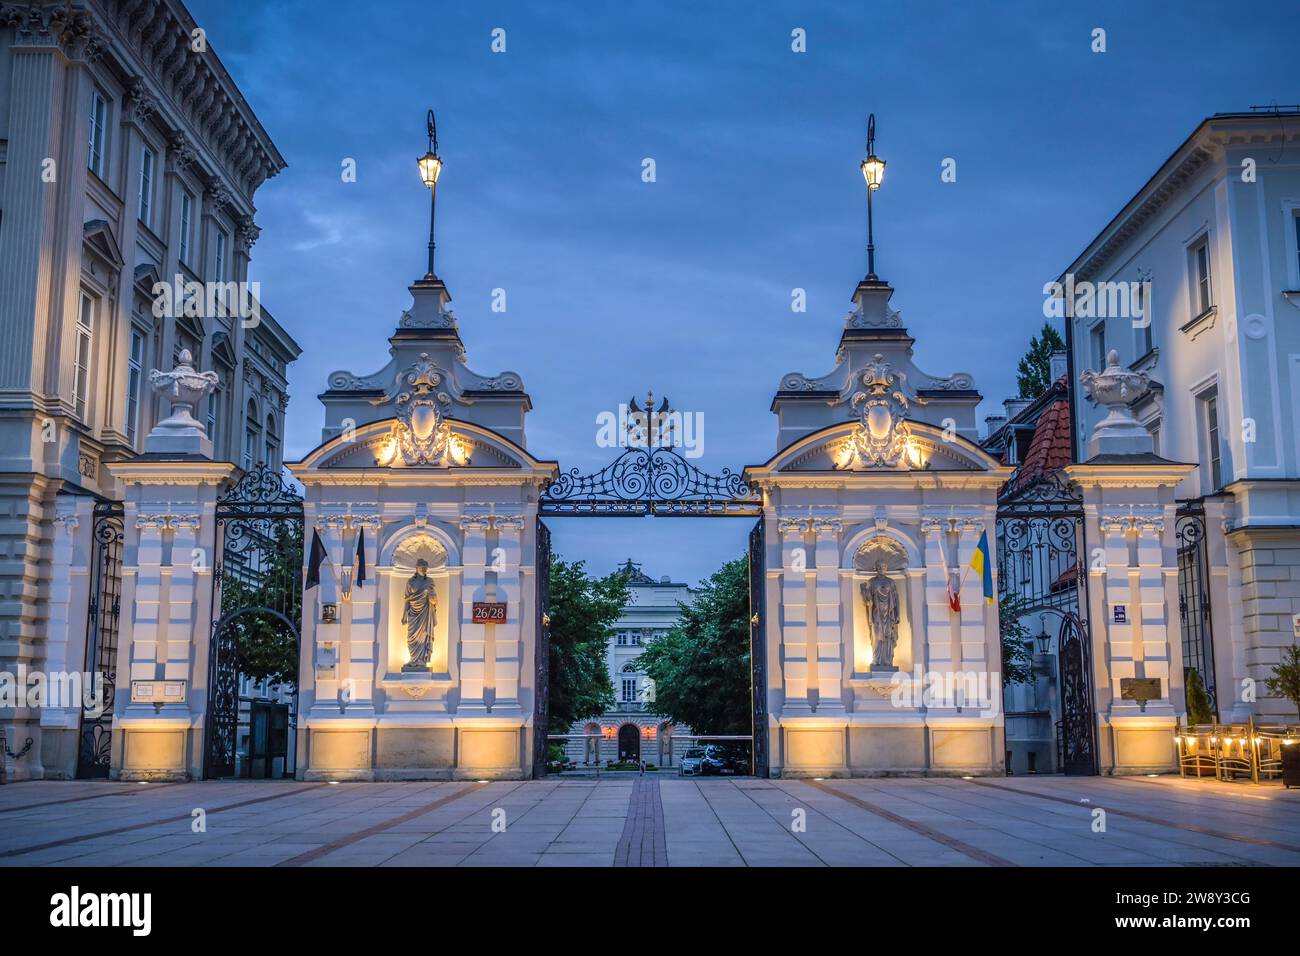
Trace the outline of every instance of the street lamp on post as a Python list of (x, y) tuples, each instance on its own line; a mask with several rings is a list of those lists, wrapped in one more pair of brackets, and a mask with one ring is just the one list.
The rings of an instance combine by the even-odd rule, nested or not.
[(874, 112), (868, 119), (867, 158), (863, 160), (860, 167), (868, 187), (868, 273), (866, 280), (870, 282), (879, 281), (874, 269), (874, 242), (872, 212), (872, 195), (882, 184), (886, 163), (874, 154), (875, 124)]
[(428, 270), (424, 281), (432, 281), (436, 279), (434, 268), (435, 245), (434, 230), (436, 203), (436, 186), (443, 164), (437, 153), (437, 145), (436, 122), (434, 112), (429, 109), (427, 117), (428, 151), (417, 160), (421, 179), (430, 190), (431, 198), (428, 252)]

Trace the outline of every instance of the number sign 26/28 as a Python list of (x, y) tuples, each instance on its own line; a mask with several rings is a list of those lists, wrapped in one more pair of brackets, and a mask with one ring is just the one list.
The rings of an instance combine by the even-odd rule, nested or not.
[(472, 613), (472, 622), (477, 623), (506, 623), (506, 602), (473, 602)]

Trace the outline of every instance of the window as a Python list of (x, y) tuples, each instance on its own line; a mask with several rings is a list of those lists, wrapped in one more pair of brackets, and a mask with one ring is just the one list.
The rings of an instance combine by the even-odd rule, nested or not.
[(104, 171), (104, 163), (106, 144), (107, 116), (107, 103), (98, 90), (92, 91), (89, 130), (89, 145), (88, 166), (91, 171), (102, 178)]
[(151, 206), (155, 161), (155, 153), (149, 147), (143, 147), (141, 158), (138, 219), (148, 227), (152, 227), (151, 216)]
[(626, 646), (628, 642), (628, 634), (624, 631), (618, 631), (616, 637), (617, 646)]
[(632, 646), (641, 646), (642, 642), (642, 634), (639, 632), (632, 632), (630, 636)]
[(637, 699), (637, 686), (638, 682), (637, 678), (623, 678), (621, 683), (622, 687), (622, 693), (621, 698), (623, 702), (635, 702)]
[(1194, 315), (1198, 316), (1209, 310), (1212, 305), (1212, 291), (1210, 265), (1208, 250), (1208, 237), (1204, 237), (1191, 248), (1191, 272), (1193, 284), (1192, 299)]
[(1137, 287), (1135, 316), (1139, 322), (1144, 323), (1137, 327), (1138, 345), (1138, 358), (1144, 356), (1154, 350), (1153, 319), (1149, 312), (1150, 304), (1148, 300), (1146, 282), (1138, 282)]
[(1201, 398), (1201, 405), (1206, 444), (1205, 449), (1211, 487), (1208, 491), (1212, 492), (1222, 487), (1222, 462), (1217, 392), (1211, 390)]
[(1300, 275), (1300, 210), (1297, 210), (1293, 216), (1292, 222), (1295, 234), (1297, 263), (1297, 275)]
[(1105, 369), (1107, 362), (1107, 352), (1104, 320), (1093, 327), (1090, 332), (1090, 342), (1091, 358), (1094, 370), (1100, 371)]
[(258, 448), (258, 431), (256, 405), (250, 401), (247, 408), (247, 417), (243, 456), (244, 470), (251, 470), (255, 462)]
[(217, 440), (218, 396), (219, 389), (214, 389), (208, 396), (206, 419), (206, 428), (209, 439), (215, 444)]
[(276, 437), (275, 424), (274, 418), (268, 417), (266, 424), (264, 440), (265, 455), (264, 460), (269, 465), (274, 465), (277, 460), (278, 442)]
[(126, 431), (129, 442), (134, 446), (137, 435), (143, 373), (144, 336), (138, 331), (132, 330), (131, 335), (128, 371), (128, 390), (126, 412)]
[(80, 298), (76, 334), (76, 346), (74, 376), (74, 412), (77, 418), (84, 423), (87, 417), (89, 398), (95, 300), (89, 295), (83, 292)]
[(215, 244), (215, 273), (214, 278), (218, 281), (224, 281), (226, 268), (226, 246), (227, 240), (226, 235), (223, 231), (218, 230), (216, 235)]
[(183, 192), (181, 199), (179, 243), (178, 248), (178, 254), (180, 261), (185, 262), (189, 261), (192, 212), (193, 198), (188, 192)]

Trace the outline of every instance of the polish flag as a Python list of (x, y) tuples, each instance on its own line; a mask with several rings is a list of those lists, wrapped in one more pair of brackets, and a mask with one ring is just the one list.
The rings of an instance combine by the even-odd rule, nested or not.
[(948, 599), (951, 610), (956, 613), (960, 613), (961, 605), (958, 590), (954, 588), (951, 574), (949, 575), (947, 585)]

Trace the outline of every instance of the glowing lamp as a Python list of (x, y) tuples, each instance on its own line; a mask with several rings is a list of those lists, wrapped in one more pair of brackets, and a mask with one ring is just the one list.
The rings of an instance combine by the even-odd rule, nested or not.
[(883, 180), (886, 163), (872, 153), (860, 165), (861, 170), (869, 189), (874, 190), (879, 188)]
[(436, 185), (443, 165), (442, 161), (431, 149), (417, 160), (421, 179), (427, 187), (432, 188)]

